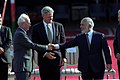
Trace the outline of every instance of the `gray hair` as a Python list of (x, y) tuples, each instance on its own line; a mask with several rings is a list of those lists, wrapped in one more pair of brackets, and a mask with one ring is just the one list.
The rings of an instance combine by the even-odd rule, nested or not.
[(92, 19), (90, 17), (86, 17), (82, 19), (83, 20), (81, 21), (86, 20), (86, 21), (90, 26), (91, 24), (91, 28), (95, 27), (94, 26), (94, 23)]
[(43, 15), (49, 13), (54, 13), (54, 11), (50, 6), (46, 6), (42, 8), (41, 13)]
[(30, 21), (30, 19), (28, 15), (24, 13), (19, 16), (21, 17), (19, 17), (17, 22), (19, 26), (24, 22), (27, 20)]
[(120, 16), (120, 8), (118, 11), (118, 16)]

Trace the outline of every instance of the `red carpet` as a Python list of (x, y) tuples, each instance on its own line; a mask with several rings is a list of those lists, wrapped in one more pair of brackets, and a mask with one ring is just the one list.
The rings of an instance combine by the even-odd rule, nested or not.
[(118, 71), (117, 66), (117, 62), (114, 56), (114, 54), (113, 43), (113, 39), (108, 39), (108, 43), (111, 48), (112, 54), (112, 66), (116, 71), (115, 78), (118, 79)]
[[(112, 55), (112, 66), (116, 71), (115, 78), (118, 79), (118, 71), (117, 66), (116, 62), (117, 64), (115, 57), (114, 56), (113, 43), (113, 38), (108, 38), (108, 40), (107, 40), (110, 47), (111, 47)], [(78, 80), (78, 77), (76, 76), (69, 76), (68, 75), (67, 80)], [(112, 79), (112, 76), (110, 74), (109, 79)], [(38, 78), (37, 76), (36, 80), (40, 80), (39, 76)], [(105, 80), (106, 78), (106, 74), (104, 78)], [(64, 80), (64, 77), (62, 77), (62, 80)], [(33, 80), (33, 78), (30, 79)], [(76, 65), (75, 67), (77, 67)]]

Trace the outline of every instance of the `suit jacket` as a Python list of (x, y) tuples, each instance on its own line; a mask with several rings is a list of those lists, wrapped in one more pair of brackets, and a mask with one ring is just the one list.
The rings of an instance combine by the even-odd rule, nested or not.
[[(117, 27), (116, 32), (114, 39), (113, 45), (114, 49), (114, 54), (116, 58), (116, 54), (119, 53), (120, 53), (120, 23)], [(120, 64), (120, 61), (118, 61), (119, 62)]]
[(111, 60), (110, 51), (106, 40), (103, 34), (99, 33), (94, 31), (93, 34), (91, 43), (90, 48), (91, 49), (89, 49), (87, 41), (86, 34), (84, 33), (80, 34), (77, 36), (76, 37), (76, 38), (68, 42), (67, 42), (64, 44), (60, 46), (61, 50), (65, 49), (66, 48), (77, 46), (78, 46), (79, 50), (79, 56), (78, 65), (78, 69), (83, 72), (86, 72), (90, 66), (90, 68), (91, 68), (93, 72), (101, 72), (102, 70), (102, 73), (105, 69), (105, 65), (102, 53), (102, 49), (104, 52), (106, 63), (106, 64), (110, 64), (112, 63)]
[(1, 47), (6, 51), (2, 54), (0, 54), (0, 61), (4, 62), (5, 63), (12, 63), (12, 58), (10, 54), (9, 48), (11, 47), (12, 41), (12, 36), (11, 29), (10, 28), (5, 26), (1, 26), (0, 35), (0, 47)]
[[(32, 38), (33, 42), (39, 44), (48, 45), (49, 43), (49, 42), (45, 29), (43, 22), (43, 21), (33, 26), (32, 33)], [(54, 52), (56, 57), (58, 57), (54, 60), (50, 60), (42, 55), (40, 55), (46, 52), (42, 51), (37, 51), (38, 53), (38, 65), (41, 66), (60, 66), (61, 64), (61, 58), (66, 56), (64, 55), (66, 54), (61, 55), (61, 54), (60, 50), (56, 51), (52, 51)], [(63, 25), (59, 23), (56, 22), (52, 22), (53, 34), (53, 39), (52, 43), (55, 44), (57, 44), (64, 43), (66, 39), (65, 40), (65, 35)], [(65, 53), (65, 51), (61, 52), (63, 53)]]
[[(24, 32), (21, 28), (17, 28), (16, 32), (15, 32), (13, 40), (14, 54), (13, 66), (13, 70), (16, 72), (25, 71), (31, 71), (32, 69), (32, 53), (31, 49), (34, 49), (39, 51), (43, 50), (41, 51), (46, 51), (46, 46), (44, 45), (39, 45), (34, 43), (30, 40), (25, 32), (25, 30)], [(44, 55), (43, 53), (42, 55)]]

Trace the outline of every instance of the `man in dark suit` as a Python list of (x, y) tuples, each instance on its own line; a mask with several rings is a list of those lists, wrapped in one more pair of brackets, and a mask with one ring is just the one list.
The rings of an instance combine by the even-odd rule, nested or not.
[(110, 70), (111, 68), (111, 63), (112, 65), (111, 59), (109, 47), (105, 38), (103, 34), (95, 31), (93, 30), (94, 24), (92, 19), (88, 17), (86, 17), (81, 20), (81, 22), (80, 27), (82, 31), (82, 33), (78, 35), (72, 40), (68, 42), (65, 43), (65, 44), (58, 46), (57, 44), (53, 46), (57, 46), (54, 48), (58, 49), (60, 46), (61, 50), (65, 50), (64, 49), (76, 46), (78, 46), (79, 50), (79, 54), (78, 67), (78, 71), (79, 69), (82, 73), (82, 79), (84, 80), (88, 79), (86, 80), (99, 79), (103, 79), (104, 75), (105, 68), (105, 64), (104, 62), (102, 50), (104, 51), (104, 54), (106, 62), (106, 66), (107, 70)]
[[(51, 7), (47, 6), (46, 6), (42, 8), (41, 13), (43, 18), (43, 22), (42, 20), (41, 22), (34, 25), (32, 31), (32, 40), (33, 42), (38, 44), (47, 45), (49, 43), (57, 44), (64, 43), (65, 41), (65, 37), (63, 25), (61, 23), (55, 22), (53, 20), (53, 15), (54, 11)], [(65, 51), (62, 52), (64, 55), (61, 55), (60, 49), (52, 52), (56, 54), (54, 56), (57, 58), (53, 60), (50, 60), (48, 59), (42, 55), (41, 54), (45, 53), (44, 49), (43, 51), (37, 51), (38, 53), (38, 63), (40, 74), (41, 80), (60, 80), (60, 71), (62, 70), (60, 70), (62, 63), (62, 61), (65, 56)]]
[(113, 44), (114, 48), (114, 54), (117, 60), (118, 69), (119, 75), (119, 80), (120, 78), (120, 10), (118, 10), (118, 21), (119, 23), (117, 27), (115, 36)]
[(2, 25), (2, 17), (0, 13), (0, 80), (7, 80), (8, 78), (8, 65), (11, 65), (12, 61), (12, 58), (10, 54), (9, 49), (11, 45), (12, 41), (12, 36), (10, 28)]
[(37, 50), (39, 51), (43, 51), (46, 53), (41, 53), (41, 55), (47, 54), (45, 56), (46, 57), (49, 59), (55, 59), (55, 57), (51, 56), (55, 54), (50, 52), (48, 53), (45, 51), (47, 50), (51, 50), (51, 48), (49, 46), (45, 45), (36, 44), (31, 41), (26, 33), (27, 29), (28, 31), (31, 25), (30, 19), (29, 16), (23, 13), (23, 15), (22, 13), (18, 19), (18, 26), (19, 26), (16, 31), (14, 35), (13, 42), (14, 54), (13, 65), (13, 69), (15, 73), (16, 79), (17, 80), (29, 80), (31, 71), (32, 71), (32, 61), (33, 63), (32, 57), (32, 53), (31, 49)]

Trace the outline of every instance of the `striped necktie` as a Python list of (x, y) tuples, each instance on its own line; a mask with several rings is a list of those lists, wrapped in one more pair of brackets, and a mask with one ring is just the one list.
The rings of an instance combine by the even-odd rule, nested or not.
[(47, 26), (48, 38), (49, 42), (52, 43), (52, 34), (50, 30), (48, 23)]
[(88, 37), (88, 33), (87, 32), (86, 36), (88, 47), (90, 51), (90, 42)]

